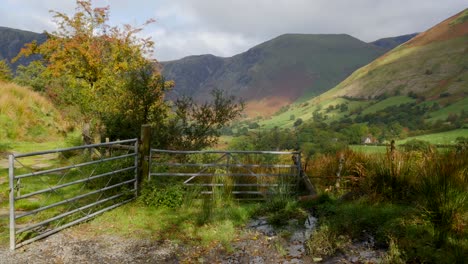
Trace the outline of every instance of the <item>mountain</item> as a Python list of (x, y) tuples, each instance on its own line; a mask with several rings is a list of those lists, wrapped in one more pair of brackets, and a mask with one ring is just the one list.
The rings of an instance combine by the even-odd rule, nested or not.
[[(300, 118), (305, 121), (321, 118), (327, 122), (345, 123), (363, 116), (392, 108), (405, 109), (403, 110), (387, 110), (394, 111), (393, 116), (415, 116), (405, 111), (408, 103), (417, 112), (425, 108), (423, 118), (431, 123), (439, 121), (446, 122), (450, 117), (465, 116), (468, 110), (468, 9), (465, 10), (451, 17), (426, 31), (421, 33), (359, 69), (332, 89), (309, 100), (292, 104), (284, 107), (272, 117), (261, 121), (259, 125), (264, 128), (282, 127), (289, 128), (293, 127), (296, 120)], [(412, 125), (401, 120), (401, 125), (405, 126)]]
[(42, 34), (26, 31), (4, 27), (0, 27), (0, 60), (6, 60), (10, 65), (12, 70), (16, 72), (16, 68), (20, 65), (26, 65), (30, 63), (30, 62), (39, 58), (38, 56), (31, 56), (27, 58), (22, 58), (15, 62), (16, 63), (11, 64), (11, 60), (16, 56), (24, 45), (24, 44), (29, 43), (35, 40), (40, 44), (46, 40), (46, 34)]
[(468, 90), (468, 9), (465, 10), (449, 18), (394, 49), (358, 70), (334, 88), (322, 96), (325, 97), (338, 97), (343, 96), (359, 98), (373, 98), (384, 95), (407, 94), (411, 93), (429, 98), (439, 97), (441, 95), (467, 96)]
[(351, 36), (343, 34), (285, 34), (256, 46), (247, 51), (232, 57), (224, 58), (208, 55), (192, 56), (173, 61), (162, 62), (162, 72), (166, 79), (175, 81), (176, 85), (170, 96), (191, 96), (200, 101), (204, 100), (213, 88), (220, 88), (247, 100), (247, 112), (252, 115), (272, 114), (282, 107), (299, 99), (303, 100), (319, 94), (333, 87), (358, 68), (368, 63), (384, 53), (385, 49), (359, 40)]
[(419, 34), (417, 33), (412, 33), (414, 34), (410, 34), (393, 37), (383, 38), (369, 43), (382, 48), (383, 48), (387, 50), (390, 50), (406, 42)]

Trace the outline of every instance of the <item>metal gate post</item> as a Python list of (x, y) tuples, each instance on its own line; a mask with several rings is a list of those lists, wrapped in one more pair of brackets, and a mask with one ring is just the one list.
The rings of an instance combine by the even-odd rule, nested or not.
[(14, 164), (14, 156), (10, 154), (9, 157), (9, 187), (10, 191), (9, 196), (9, 202), (10, 206), (9, 210), (10, 216), (9, 214), (10, 226), (10, 250), (14, 250), (16, 246), (15, 241), (15, 234), (16, 236), (15, 227), (15, 209), (14, 200), (15, 202), (14, 195)]
[(139, 185), (138, 168), (139, 159), (138, 156), (138, 149), (139, 145), (138, 144), (138, 140), (136, 140), (134, 148), (135, 157), (134, 161), (135, 171), (134, 169), (135, 177), (135, 181), (134, 185), (135, 193), (135, 199), (139, 194)]

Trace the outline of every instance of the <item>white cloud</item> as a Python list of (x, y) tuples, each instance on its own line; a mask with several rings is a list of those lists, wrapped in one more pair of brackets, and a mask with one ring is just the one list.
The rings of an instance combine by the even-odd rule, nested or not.
[(240, 34), (232, 34), (221, 32), (198, 31), (190, 32), (174, 32), (163, 30), (159, 30), (152, 33), (156, 42), (155, 53), (157, 60), (164, 61), (191, 55), (208, 54), (208, 53), (226, 57), (246, 50), (261, 40), (250, 39), (246, 38)]
[[(149, 18), (154, 18), (158, 21), (146, 29), (142, 34), (152, 36), (156, 44), (155, 57), (160, 60), (175, 59), (190, 55), (210, 53), (221, 56), (231, 56), (284, 33), (345, 33), (366, 41), (371, 41), (381, 38), (423, 31), (452, 15), (466, 8), (466, 0), (437, 1), (417, 0), (355, 0), (351, 1), (339, 0), (245, 0), (228, 1), (212, 0), (135, 0), (131, 1), (121, 0), (94, 0), (95, 6), (110, 6), (111, 24), (129, 23), (135, 25), (140, 25)], [(41, 0), (3, 0), (0, 16), (0, 26), (16, 28), (38, 32), (55, 29), (51, 18), (50, 9), (70, 13), (74, 11), (75, 1)]]

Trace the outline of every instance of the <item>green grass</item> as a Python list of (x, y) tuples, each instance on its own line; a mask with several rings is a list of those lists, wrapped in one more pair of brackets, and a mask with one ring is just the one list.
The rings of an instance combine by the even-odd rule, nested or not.
[(454, 26), (458, 24), (465, 23), (467, 20), (468, 22), (468, 9), (465, 9), (462, 13), (462, 14), (452, 21), (450, 22), (450, 26)]
[(406, 139), (396, 141), (397, 145), (403, 144), (410, 140), (416, 139), (426, 141), (432, 144), (456, 144), (456, 138), (459, 137), (468, 137), (468, 129), (458, 129), (454, 130), (445, 132), (430, 134), (406, 138)]
[(0, 138), (4, 141), (26, 141), (43, 142), (61, 139), (61, 135), (64, 131), (64, 122), (61, 114), (53, 105), (50, 101), (38, 93), (33, 91), (28, 88), (11, 83), (0, 82)]
[(349, 148), (354, 151), (363, 153), (368, 154), (381, 153), (385, 153), (387, 152), (387, 148), (386, 146), (382, 146), (364, 145), (349, 145)]
[(416, 100), (415, 99), (405, 96), (394, 96), (381, 101), (366, 108), (362, 113), (364, 115), (377, 112), (377, 111), (382, 110), (390, 106), (398, 105), (408, 103), (414, 102)]
[(191, 207), (185, 206), (173, 209), (159, 207), (159, 208), (143, 206), (137, 202), (128, 204), (106, 213), (88, 223), (83, 225), (82, 229), (87, 230), (97, 235), (102, 234), (117, 234), (126, 237), (132, 237), (141, 239), (145, 238), (159, 240), (167, 240), (177, 241), (191, 245), (197, 245), (206, 246), (219, 242), (227, 246), (233, 240), (236, 235), (236, 228), (246, 223), (258, 206), (257, 204), (232, 204), (225, 206), (212, 208), (212, 221), (201, 223), (197, 221), (203, 214), (202, 201), (196, 201)]
[(431, 113), (430, 115), (431, 117), (426, 121), (433, 122), (434, 122), (438, 120), (446, 120), (450, 113), (458, 114), (463, 111), (468, 112), (468, 98), (464, 98), (439, 110)]
[(312, 257), (324, 257), (331, 256), (340, 251), (346, 251), (351, 242), (365, 240), (368, 235), (372, 235), (375, 240), (375, 246), (388, 249), (383, 263), (464, 263), (459, 261), (464, 258), (462, 252), (468, 250), (468, 238), (454, 239), (454, 235), (445, 245), (438, 249), (433, 245), (433, 227), (422, 216), (418, 210), (412, 206), (394, 204), (385, 202), (376, 204), (365, 199), (349, 202), (341, 202), (334, 199), (319, 199), (314, 207), (319, 215), (319, 226), (307, 243), (308, 249)]
[[(292, 128), (294, 123), (297, 118), (300, 118), (304, 121), (308, 121), (312, 119), (313, 113), (315, 111), (327, 116), (326, 122), (331, 122), (335, 120), (338, 120), (344, 117), (352, 111), (358, 108), (362, 108), (365, 109), (374, 102), (373, 100), (365, 101), (352, 101), (342, 98), (335, 98), (321, 101), (319, 97), (315, 98), (300, 104), (296, 103), (291, 105), (288, 110), (280, 114), (272, 116), (269, 118), (259, 122), (261, 129), (271, 129), (275, 127), (284, 128)], [(327, 112), (327, 109), (330, 105), (335, 106), (343, 103), (348, 105), (348, 110), (343, 112), (337, 109)], [(290, 119), (291, 115), (295, 116), (294, 120)]]
[[(364, 98), (370, 95), (373, 96), (386, 92), (389, 94), (393, 94), (398, 90), (404, 94), (411, 90), (426, 97), (436, 96), (445, 91), (447, 91), (448, 87), (440, 85), (440, 81), (445, 80), (449, 80), (460, 72), (463, 72), (464, 62), (463, 50), (466, 45), (467, 36), (464, 36), (444, 41), (438, 41), (422, 46), (410, 47), (403, 45), (389, 52), (384, 56), (359, 69), (338, 85), (321, 95), (323, 98), (332, 98), (340, 95), (351, 94)], [(462, 79), (461, 83), (457, 85), (455, 91), (461, 92), (466, 91), (466, 79)], [(434, 74), (430, 75), (424, 74), (424, 70), (431, 70)]]
[[(428, 134), (410, 137), (400, 140), (396, 140), (396, 146), (404, 144), (408, 141), (415, 140), (413, 139), (419, 140), (426, 141), (432, 144), (453, 145), (457, 143), (456, 140), (459, 137), (468, 137), (468, 129), (458, 129), (439, 133)], [(354, 151), (368, 154), (377, 153), (386, 153), (388, 147), (384, 146), (360, 145), (350, 145), (349, 148)]]
[[(398, 152), (390, 158), (386, 155), (357, 155), (357, 153), (348, 153), (344, 169), (360, 179), (352, 185), (352, 194), (339, 198), (326, 193), (313, 202), (312, 206), (319, 218), (319, 228), (308, 243), (309, 249), (315, 257), (329, 256), (340, 250), (348, 250), (350, 241), (361, 241), (369, 235), (375, 238), (376, 247), (388, 249), (385, 263), (464, 263), (468, 249), (468, 239), (466, 227), (468, 219), (467, 202), (468, 197), (466, 190), (468, 181), (467, 160), (467, 152), (454, 152)], [(337, 158), (333, 155), (320, 157), (311, 169), (318, 176), (330, 176), (328, 167), (336, 171), (336, 165), (329, 162)], [(334, 194), (338, 195), (340, 190), (334, 190)], [(330, 186), (326, 183), (323, 188)]]

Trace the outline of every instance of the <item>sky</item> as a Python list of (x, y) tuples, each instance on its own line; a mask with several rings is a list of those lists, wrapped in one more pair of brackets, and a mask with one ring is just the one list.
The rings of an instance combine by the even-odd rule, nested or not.
[[(256, 0), (93, 0), (93, 7), (110, 6), (110, 25), (130, 24), (136, 26), (140, 25), (150, 18), (154, 18), (156, 22), (147, 27), (140, 34), (144, 37), (151, 37), (155, 44), (154, 57), (160, 61), (174, 60), (191, 55), (210, 54), (227, 57), (243, 52), (254, 46), (286, 33), (327, 34), (348, 34), (367, 42), (383, 38), (425, 31), (436, 24), (468, 7), (466, 0)], [(73, 14), (75, 7), (75, 0), (0, 0), (0, 26), (8, 27), (36, 32), (52, 31), (56, 28), (49, 10)]]

